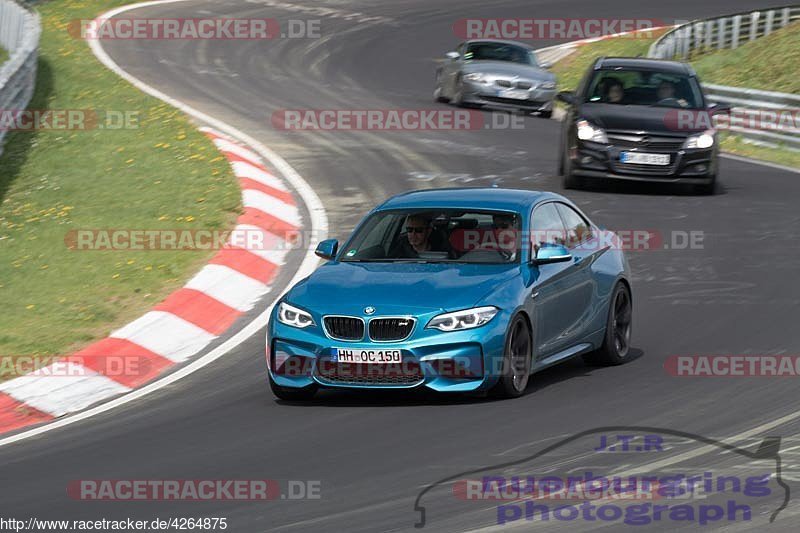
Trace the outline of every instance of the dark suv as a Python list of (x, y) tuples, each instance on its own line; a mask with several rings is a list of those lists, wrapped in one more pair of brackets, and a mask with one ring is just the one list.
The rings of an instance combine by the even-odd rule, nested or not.
[(585, 179), (604, 178), (658, 182), (679, 182), (691, 184), (702, 193), (713, 194), (717, 175), (718, 141), (711, 115), (727, 111), (729, 106), (707, 102), (695, 72), (689, 65), (681, 62), (636, 58), (599, 58), (586, 73), (576, 92), (561, 92), (556, 97), (569, 105), (562, 129), (559, 171), (567, 188), (579, 187)]

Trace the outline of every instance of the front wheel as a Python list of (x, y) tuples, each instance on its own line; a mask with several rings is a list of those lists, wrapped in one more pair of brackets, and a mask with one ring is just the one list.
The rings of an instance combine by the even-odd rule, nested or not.
[(546, 119), (550, 119), (552, 116), (552, 110), (546, 110), (548, 111), (543, 111), (539, 112), (539, 116), (542, 118)]
[(290, 401), (306, 401), (311, 399), (317, 393), (317, 388), (314, 384), (301, 388), (284, 387), (277, 384), (268, 371), (268, 377), (270, 388), (275, 396), (281, 400)]
[(444, 95), (443, 88), (441, 82), (441, 77), (442, 75), (440, 71), (437, 71), (436, 76), (436, 80), (435, 87), (433, 95), (435, 101), (440, 102), (446, 102), (449, 100)]
[(632, 300), (630, 291), (624, 283), (618, 282), (614, 289), (610, 301), (605, 335), (603, 343), (599, 350), (584, 355), (583, 358), (587, 363), (608, 366), (621, 364), (627, 361), (630, 351), (630, 343), (632, 327)]
[(532, 359), (532, 350), (533, 342), (530, 328), (527, 321), (523, 315), (518, 314), (514, 318), (509, 327), (504, 347), (503, 361), (500, 379), (493, 389), (494, 396), (505, 398), (519, 397), (523, 394), (529, 381)]

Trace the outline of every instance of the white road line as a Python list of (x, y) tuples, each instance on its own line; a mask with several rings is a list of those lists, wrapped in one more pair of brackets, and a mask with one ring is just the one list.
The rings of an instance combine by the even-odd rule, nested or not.
[[(315, 192), (293, 167), (280, 156), (250, 136), (223, 121), (214, 118), (142, 82), (119, 67), (103, 49), (100, 40), (90, 40), (89, 45), (97, 58), (108, 68), (144, 92), (161, 100), (255, 149), (262, 156), (286, 179), (300, 196), (309, 211), (311, 238), (303, 261), (288, 285), (287, 289), (313, 272), (319, 261), (314, 252), (318, 239), (325, 239), (328, 231), (328, 220), (323, 204)], [(172, 373), (150, 384), (90, 409), (5, 438), (0, 439), (0, 446), (6, 446), (93, 417), (129, 403), (161, 389), (203, 368), (237, 347), (258, 332), (267, 321), (276, 300), (282, 295), (278, 294), (268, 308), (240, 330), (210, 352)], [(190, 1), (194, 0), (159, 0), (116, 8), (104, 14), (106, 18), (144, 7)]]

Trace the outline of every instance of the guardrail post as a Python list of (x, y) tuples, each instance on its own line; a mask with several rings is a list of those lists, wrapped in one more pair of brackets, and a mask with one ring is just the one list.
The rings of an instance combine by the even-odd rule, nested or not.
[(756, 12), (751, 13), (750, 29), (749, 34), (749, 41), (753, 41), (756, 39), (758, 32), (758, 27), (760, 16), (760, 12), (756, 11)]
[(701, 49), (704, 36), (705, 26), (705, 22), (699, 22), (694, 25), (694, 41), (693, 50), (697, 50)]
[(731, 40), (731, 49), (735, 49), (738, 48), (741, 25), (741, 19), (742, 19), (741, 15), (737, 15), (733, 17), (732, 35)]
[(706, 22), (705, 35), (705, 41), (704, 50), (707, 51), (711, 50), (714, 30), (714, 21), (713, 19)]
[(718, 40), (717, 49), (723, 49), (725, 45), (726, 27), (726, 18), (721, 18), (723, 19), (719, 19), (718, 36)]
[(774, 15), (775, 11), (771, 10), (766, 13), (766, 17), (764, 31), (764, 36), (768, 35), (772, 32)]
[(787, 7), (782, 10), (782, 14), (781, 27), (783, 27), (789, 24), (790, 22), (791, 10), (792, 9)]

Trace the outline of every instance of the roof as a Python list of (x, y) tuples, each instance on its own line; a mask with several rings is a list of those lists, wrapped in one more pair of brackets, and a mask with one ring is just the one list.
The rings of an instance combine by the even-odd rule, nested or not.
[(471, 188), (447, 188), (420, 190), (407, 192), (391, 197), (377, 208), (381, 210), (405, 208), (458, 208), (500, 210), (519, 212), (546, 198), (557, 198), (558, 196), (551, 193), (528, 190), (487, 187), (473, 187)]
[(676, 61), (642, 58), (620, 57), (605, 57), (597, 60), (595, 64), (595, 69), (610, 70), (618, 67), (645, 70), (651, 70), (668, 73), (677, 74), (693, 74), (693, 72), (687, 64)]

